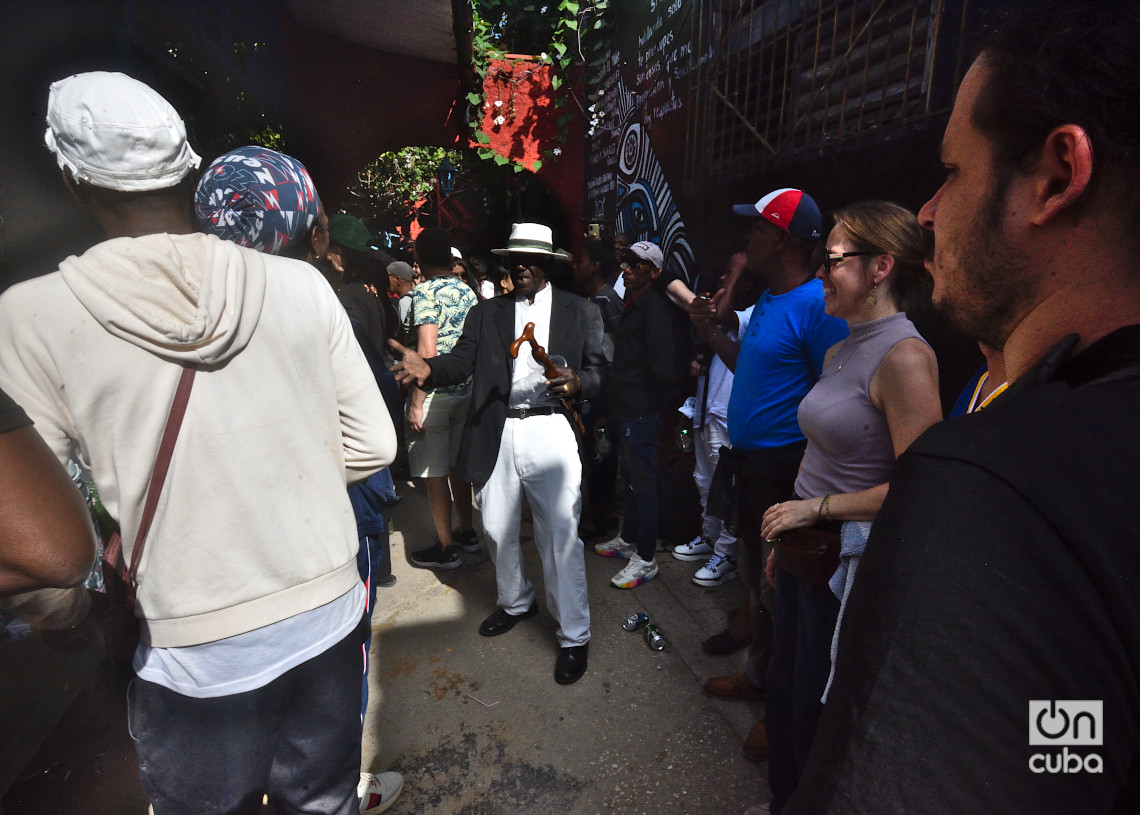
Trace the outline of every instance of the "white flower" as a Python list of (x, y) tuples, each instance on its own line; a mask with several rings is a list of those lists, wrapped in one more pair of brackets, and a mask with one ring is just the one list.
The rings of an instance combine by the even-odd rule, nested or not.
[(555, 147), (553, 150), (553, 155), (556, 156), (560, 156), (563, 150), (559, 147)]
[(505, 123), (505, 117), (502, 115), (497, 115), (493, 120), (494, 124), (500, 126)]
[(493, 103), (495, 107), (501, 107), (503, 103), (502, 100), (497, 100)]
[(549, 61), (549, 57), (547, 53), (546, 52), (542, 52), (539, 57), (541, 62), (545, 63)]

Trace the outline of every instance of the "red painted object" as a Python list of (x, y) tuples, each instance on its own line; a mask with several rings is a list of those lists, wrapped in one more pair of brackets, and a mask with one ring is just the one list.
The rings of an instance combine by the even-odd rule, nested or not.
[[(552, 87), (553, 67), (532, 57), (509, 55), (503, 58), (491, 60), (484, 84), (485, 99), (480, 130), (490, 138), (490, 143), (481, 143), (473, 138), (470, 147), (490, 149), (531, 171), (538, 160), (542, 162), (535, 174), (557, 198), (571, 227), (571, 246), (565, 248), (575, 252), (580, 246), (582, 229), (574, 229), (573, 224), (582, 224), (583, 208), (583, 156), (585, 121), (579, 102), (583, 97), (578, 85), (578, 74), (566, 78), (557, 90)], [(563, 128), (558, 127), (558, 118), (572, 116)], [(565, 143), (555, 140), (560, 132), (566, 136)], [(556, 108), (556, 99), (561, 96), (567, 100)], [(573, 86), (578, 102), (570, 95)]]

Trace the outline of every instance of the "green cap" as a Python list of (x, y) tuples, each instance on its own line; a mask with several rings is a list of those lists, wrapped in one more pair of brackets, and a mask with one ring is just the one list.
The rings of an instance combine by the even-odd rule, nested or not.
[(330, 241), (341, 246), (364, 252), (369, 252), (373, 250), (372, 237), (367, 228), (358, 218), (345, 214), (338, 213), (329, 216), (329, 233)]

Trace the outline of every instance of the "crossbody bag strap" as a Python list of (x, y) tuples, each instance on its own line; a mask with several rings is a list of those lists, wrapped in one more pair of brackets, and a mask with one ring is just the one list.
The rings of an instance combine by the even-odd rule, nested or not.
[(165, 481), (175, 444), (186, 409), (196, 370), (192, 367), (184, 367), (170, 411), (150, 481), (141, 521), (132, 552), (129, 570), (129, 577), (132, 585), (137, 585), (137, 573), (147, 535), (157, 507), (157, 503)]

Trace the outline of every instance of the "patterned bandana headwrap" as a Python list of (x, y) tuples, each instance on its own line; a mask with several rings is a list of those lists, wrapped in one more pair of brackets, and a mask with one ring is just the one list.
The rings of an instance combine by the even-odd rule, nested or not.
[(293, 158), (265, 147), (247, 146), (232, 151), (216, 159), (203, 174), (195, 195), (195, 209), (198, 226), (202, 231), (264, 253), (280, 255), (308, 236), (321, 210), (321, 204), (311, 177), (305, 167)]

